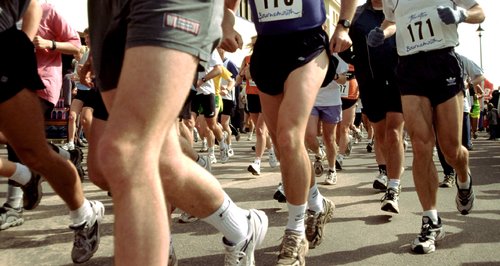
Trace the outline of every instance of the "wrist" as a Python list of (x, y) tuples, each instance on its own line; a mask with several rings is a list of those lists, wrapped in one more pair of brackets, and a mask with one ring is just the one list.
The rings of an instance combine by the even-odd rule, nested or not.
[(57, 46), (56, 47), (56, 43), (53, 39), (51, 42), (51, 45), (52, 43), (50, 50), (56, 50)]

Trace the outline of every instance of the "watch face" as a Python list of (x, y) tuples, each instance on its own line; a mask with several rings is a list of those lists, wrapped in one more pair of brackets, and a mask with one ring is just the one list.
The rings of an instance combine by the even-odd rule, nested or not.
[(339, 24), (346, 28), (349, 28), (351, 24), (349, 20), (341, 19), (343, 20), (339, 20), (338, 24)]

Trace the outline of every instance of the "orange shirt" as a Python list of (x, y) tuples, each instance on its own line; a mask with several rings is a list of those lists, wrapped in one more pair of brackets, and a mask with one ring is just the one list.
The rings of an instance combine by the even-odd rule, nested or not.
[[(246, 75), (246, 94), (258, 94), (258, 88), (254, 81)], [(249, 55), (245, 57), (245, 67), (241, 70), (246, 72), (246, 69), (249, 68), (250, 62), (250, 55)]]

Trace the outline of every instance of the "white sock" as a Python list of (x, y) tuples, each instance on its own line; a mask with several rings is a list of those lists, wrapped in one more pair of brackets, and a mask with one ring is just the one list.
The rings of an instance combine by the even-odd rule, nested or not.
[(422, 216), (426, 216), (430, 218), (434, 224), (437, 224), (438, 222), (438, 214), (436, 209), (432, 209), (434, 210), (428, 210), (423, 212), (422, 215)]
[(389, 179), (388, 184), (388, 189), (389, 187), (392, 188), (398, 189), (400, 184), (400, 179)]
[(19, 163), (15, 163), (16, 165), (16, 169), (13, 175), (10, 177), (8, 178), (22, 185), (25, 185), (30, 181), (31, 177), (31, 172), (28, 167)]
[(249, 224), (249, 218), (248, 220), (249, 213), (248, 211), (240, 208), (230, 199), (228, 195), (224, 193), (224, 200), (221, 206), (213, 213), (207, 217), (202, 219), (204, 221), (215, 227), (219, 231), (224, 235), (225, 239), (232, 243), (237, 244), (246, 239), (248, 234)]
[(466, 182), (464, 182), (462, 183), (458, 177), (457, 179), (457, 184), (460, 189), (468, 189), (470, 187), (471, 179), (469, 174), (468, 173)]
[(260, 165), (261, 162), (261, 158), (255, 158), (254, 163)]
[(70, 211), (70, 217), (74, 225), (79, 225), (86, 221), (91, 223), (92, 225), (93, 223), (92, 218), (93, 214), (93, 210), (91, 206), (89, 201), (85, 198), (82, 206), (75, 210)]
[(16, 208), (24, 207), (23, 206), (23, 192), (21, 188), (12, 185), (8, 185), (7, 198), (6, 203), (8, 203), (11, 207)]
[(214, 147), (212, 146), (213, 147), (208, 147), (208, 153), (210, 154), (214, 154)]
[(293, 205), (287, 202), (288, 210), (288, 222), (286, 226), (286, 229), (298, 232), (302, 234), (305, 234), (305, 228), (304, 224), (305, 216), (305, 212), (307, 207), (307, 203), (305, 203), (301, 205)]
[(317, 185), (315, 184), (310, 188), (308, 200), (308, 209), (317, 213), (322, 212), (324, 208), (323, 205), (323, 197), (319, 191)]

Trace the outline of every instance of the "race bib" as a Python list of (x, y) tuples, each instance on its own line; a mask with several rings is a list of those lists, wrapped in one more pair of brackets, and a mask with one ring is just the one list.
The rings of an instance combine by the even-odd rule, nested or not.
[(255, 4), (259, 23), (260, 22), (266, 22), (284, 20), (293, 19), (302, 17), (302, 0), (254, 0)]
[(398, 25), (397, 30), (398, 36), (403, 40), (404, 48), (407, 54), (417, 53), (415, 52), (432, 50), (442, 48), (445, 44), (445, 38), (443, 34), (442, 22), (438, 15), (436, 7), (431, 7), (412, 12), (406, 15), (397, 18), (396, 24)]
[(349, 94), (349, 82), (344, 83), (346, 84), (338, 84), (338, 86), (340, 90), (340, 94), (342, 98), (347, 98)]

